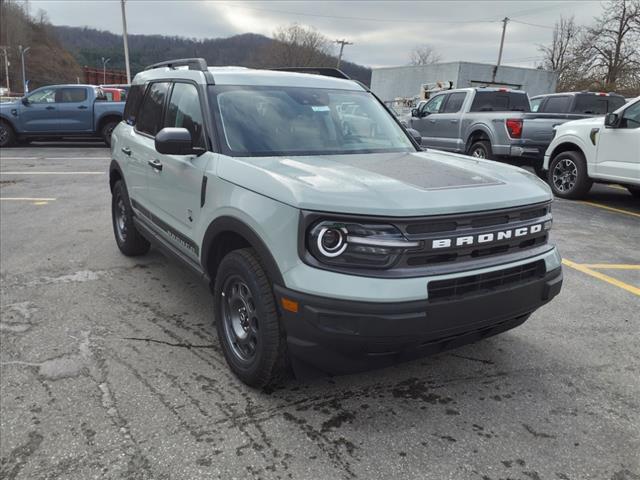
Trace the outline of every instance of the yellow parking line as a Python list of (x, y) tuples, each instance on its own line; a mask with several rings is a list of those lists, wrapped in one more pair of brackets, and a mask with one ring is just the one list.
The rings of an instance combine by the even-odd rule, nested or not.
[(626, 210), (611, 207), (588, 201), (579, 201), (579, 203), (580, 203), (612, 211), (633, 216), (640, 218), (640, 214)]
[(0, 201), (20, 201), (41, 202), (45, 202), (54, 201), (57, 199), (55, 198), (44, 198), (22, 197), (0, 197)]
[(593, 269), (608, 269), (629, 270), (640, 270), (640, 265), (626, 264), (581, 264), (585, 267)]
[(640, 297), (640, 288), (633, 286), (604, 274), (600, 272), (593, 270), (585, 265), (579, 264), (563, 258), (562, 263), (567, 266), (581, 272), (603, 281), (625, 290)]

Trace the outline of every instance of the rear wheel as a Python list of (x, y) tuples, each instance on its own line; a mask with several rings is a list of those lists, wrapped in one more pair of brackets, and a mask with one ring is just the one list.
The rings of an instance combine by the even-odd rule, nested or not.
[(485, 159), (493, 159), (493, 155), (491, 145), (489, 141), (484, 140), (480, 140), (473, 143), (470, 147), (467, 153), (468, 155), (476, 158)]
[(126, 186), (122, 180), (118, 180), (113, 187), (112, 202), (112, 220), (114, 233), (118, 247), (123, 254), (127, 256), (138, 256), (146, 254), (150, 248), (150, 243), (138, 232), (133, 221), (133, 213), (127, 191)]
[(234, 374), (245, 383), (253, 387), (263, 387), (281, 379), (285, 371), (285, 341), (280, 325), (271, 284), (253, 249), (240, 249), (231, 252), (224, 257), (217, 270), (214, 288), (215, 321), (219, 340), (227, 362)]
[(584, 197), (591, 188), (593, 182), (589, 177), (584, 157), (580, 152), (574, 151), (565, 151), (556, 155), (551, 162), (548, 175), (548, 181), (554, 194), (562, 198), (577, 199)]
[(111, 145), (111, 138), (113, 130), (114, 130), (118, 123), (117, 121), (107, 121), (102, 128), (101, 133), (101, 137), (108, 147), (109, 146)]
[(0, 119), (0, 147), (9, 147), (14, 145), (16, 140), (15, 132), (14, 132), (12, 127), (6, 122)]

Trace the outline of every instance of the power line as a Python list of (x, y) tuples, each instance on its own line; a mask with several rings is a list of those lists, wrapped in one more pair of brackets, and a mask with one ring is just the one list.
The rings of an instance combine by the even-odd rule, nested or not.
[(512, 22), (535, 27), (548, 29), (553, 30), (555, 29), (555, 27), (544, 25), (527, 22), (511, 19)]

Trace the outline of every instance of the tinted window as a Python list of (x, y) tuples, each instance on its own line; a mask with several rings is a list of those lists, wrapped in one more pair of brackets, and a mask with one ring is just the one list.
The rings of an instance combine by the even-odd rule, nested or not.
[(494, 91), (477, 91), (475, 95), (471, 109), (472, 112), (490, 111), (530, 111), (529, 101), (526, 93)]
[(146, 133), (153, 136), (161, 129), (163, 109), (170, 84), (163, 82), (154, 83), (149, 86), (142, 102), (136, 123), (136, 129), (141, 132)]
[(630, 129), (640, 128), (640, 102), (636, 102), (635, 104), (627, 108), (622, 114), (622, 119), (620, 123), (620, 128), (632, 128)]
[(532, 112), (538, 112), (540, 105), (543, 100), (543, 98), (536, 98), (530, 100), (530, 107)]
[(87, 100), (87, 88), (61, 88), (56, 91), (55, 100), (59, 103), (78, 103), (83, 102)]
[(571, 96), (552, 96), (547, 98), (543, 111), (547, 113), (565, 113), (569, 111), (571, 100)]
[(165, 116), (164, 126), (186, 128), (190, 132), (194, 146), (204, 147), (203, 126), (203, 118), (197, 89), (194, 85), (185, 83), (176, 83), (173, 88), (171, 96)]
[(131, 85), (125, 106), (123, 117), (128, 124), (134, 125), (136, 120), (139, 108), (142, 100), (144, 96), (145, 85)]
[(29, 103), (55, 103), (56, 91), (57, 89), (53, 88), (45, 88), (35, 92), (28, 97)]
[(623, 106), (625, 103), (625, 101), (623, 97), (615, 96), (610, 96), (612, 97), (608, 97), (608, 109), (607, 113), (612, 112)]
[(422, 111), (430, 113), (435, 113), (439, 112), (441, 106), (446, 96), (447, 95), (439, 95), (434, 97), (425, 104)]
[(603, 97), (594, 95), (577, 95), (575, 105), (573, 109), (573, 113), (593, 115), (602, 115), (607, 113), (607, 97)]
[(466, 96), (466, 92), (458, 92), (449, 94), (442, 113), (454, 113), (459, 112), (462, 106)]

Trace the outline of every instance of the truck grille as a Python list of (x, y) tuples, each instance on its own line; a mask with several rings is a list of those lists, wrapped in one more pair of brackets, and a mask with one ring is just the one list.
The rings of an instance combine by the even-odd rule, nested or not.
[(489, 292), (525, 283), (533, 279), (544, 276), (545, 272), (545, 264), (543, 260), (530, 263), (493, 272), (466, 276), (453, 279), (432, 281), (428, 285), (428, 297), (430, 301), (440, 301)]

